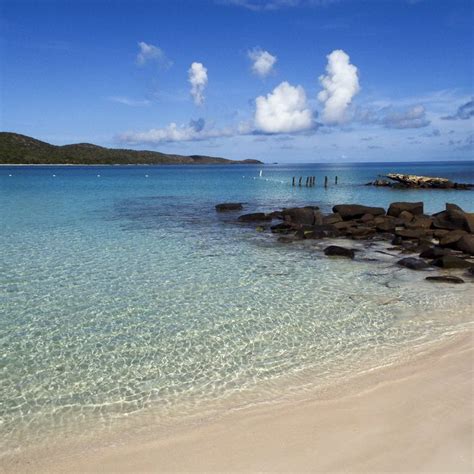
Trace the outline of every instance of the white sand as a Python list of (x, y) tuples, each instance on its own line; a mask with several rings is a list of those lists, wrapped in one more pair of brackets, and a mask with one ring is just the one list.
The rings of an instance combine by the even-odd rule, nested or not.
[(146, 442), (137, 439), (123, 446), (111, 447), (78, 456), (62, 453), (61, 460), (55, 458), (16, 463), (11, 470), (20, 472), (276, 472), (473, 472), (473, 369), (474, 363), (473, 336), (469, 332), (408, 363), (376, 371), (362, 377), (358, 383), (327, 400), (296, 403), (234, 412), (206, 425), (194, 427), (169, 437)]

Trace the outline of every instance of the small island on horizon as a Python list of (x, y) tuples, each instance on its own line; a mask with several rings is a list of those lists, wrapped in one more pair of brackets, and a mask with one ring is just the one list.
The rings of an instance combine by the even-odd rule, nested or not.
[(58, 146), (47, 143), (25, 135), (9, 132), (0, 132), (0, 164), (17, 165), (143, 165), (221, 164), (263, 164), (263, 162), (254, 159), (232, 160), (220, 157), (201, 155), (192, 155), (188, 156), (175, 154), (168, 154), (154, 151), (108, 148), (88, 143), (83, 143)]

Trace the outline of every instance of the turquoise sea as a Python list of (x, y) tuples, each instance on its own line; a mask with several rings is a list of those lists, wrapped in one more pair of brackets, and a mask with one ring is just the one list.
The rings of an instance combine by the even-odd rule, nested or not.
[[(283, 245), (270, 234), (256, 232), (255, 227), (235, 223), (239, 213), (218, 214), (213, 207), (219, 202), (238, 201), (245, 203), (245, 212), (272, 210), (295, 205), (319, 205), (325, 212), (337, 203), (360, 203), (387, 207), (393, 201), (424, 201), (426, 213), (442, 210), (448, 201), (474, 212), (474, 192), (449, 190), (396, 190), (363, 186), (367, 182), (390, 171), (447, 177), (460, 182), (474, 182), (473, 162), (432, 163), (230, 166), (0, 167), (0, 453), (17, 453), (50, 440), (112, 431), (129, 425), (136, 431), (163, 428), (200, 416), (216, 416), (221, 411), (295, 396), (406, 356), (406, 350), (449, 336), (472, 324), (472, 281), (462, 285), (433, 285), (424, 280), (426, 274), (396, 267), (394, 258), (378, 252), (378, 246), (364, 249), (354, 261), (325, 258), (319, 241)], [(292, 176), (317, 176), (315, 188), (292, 188)], [(330, 185), (326, 190), (320, 185), (327, 174)], [(339, 185), (332, 184), (337, 174)]]

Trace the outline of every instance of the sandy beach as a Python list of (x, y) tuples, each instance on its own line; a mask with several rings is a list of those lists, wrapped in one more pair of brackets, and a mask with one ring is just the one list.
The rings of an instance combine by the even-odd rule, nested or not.
[(340, 387), (324, 399), (244, 410), (232, 413), (208, 424), (191, 428), (174, 435), (145, 442), (138, 440), (78, 456), (61, 455), (61, 462), (54, 458), (16, 463), (15, 472), (405, 472), (473, 472), (473, 333), (465, 333), (433, 348), (411, 361), (371, 372), (360, 377), (348, 387)]

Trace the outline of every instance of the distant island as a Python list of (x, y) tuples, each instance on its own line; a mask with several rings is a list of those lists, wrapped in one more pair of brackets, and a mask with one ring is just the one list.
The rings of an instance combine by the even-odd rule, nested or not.
[(53, 145), (21, 134), (6, 132), (0, 132), (0, 164), (43, 165), (65, 164), (72, 165), (155, 165), (208, 164), (263, 164), (260, 160), (246, 159), (241, 161), (202, 155), (194, 155), (186, 156), (150, 151), (108, 148), (88, 143), (83, 143), (60, 146)]

